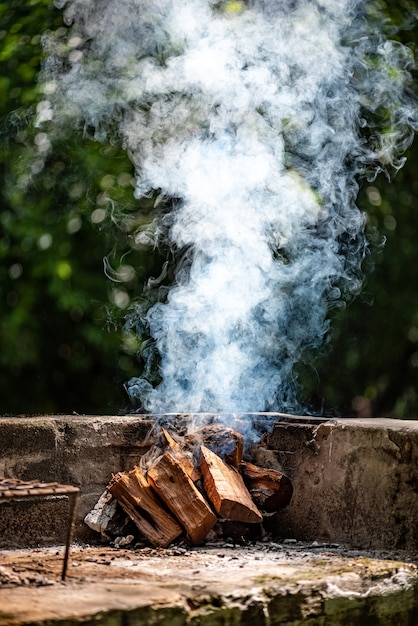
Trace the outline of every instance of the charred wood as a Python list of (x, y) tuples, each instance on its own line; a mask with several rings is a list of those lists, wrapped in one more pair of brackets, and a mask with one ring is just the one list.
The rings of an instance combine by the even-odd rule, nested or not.
[(240, 463), (242, 459), (244, 444), (244, 439), (242, 435), (236, 431), (220, 424), (211, 424), (198, 429), (185, 437), (186, 443), (194, 447), (196, 457), (199, 458), (200, 452), (200, 446), (203, 445), (214, 453), (228, 464), (238, 469)]
[(291, 482), (288, 477), (276, 470), (271, 469), (261, 468), (251, 463), (242, 461), (240, 464), (240, 470), (244, 480), (252, 499), (261, 510), (268, 512), (273, 512), (288, 505), (292, 497), (293, 489)]

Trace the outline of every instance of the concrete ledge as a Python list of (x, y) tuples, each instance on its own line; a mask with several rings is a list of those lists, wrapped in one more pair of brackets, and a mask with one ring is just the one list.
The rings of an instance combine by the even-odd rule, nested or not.
[[(85, 514), (93, 507), (113, 473), (133, 467), (149, 446), (146, 441), (153, 422), (133, 416), (40, 416), (19, 418), (0, 418), (0, 476), (25, 480), (55, 481), (81, 487), (74, 538), (87, 540), (93, 538), (93, 534), (83, 521)], [(0, 502), (0, 525), (0, 546), (21, 546), (53, 541), (59, 541), (65, 532), (67, 508), (66, 501), (60, 498), (58, 503), (52, 498), (44, 501), (16, 502), (11, 506)], [(16, 522), (12, 522), (15, 510)], [(14, 531), (10, 530), (13, 523)]]
[(278, 422), (270, 434), (263, 436), (263, 444), (274, 456), (293, 482), (294, 492), (290, 505), (276, 516), (276, 535), (306, 540), (332, 541), (364, 549), (405, 549), (418, 553), (418, 421), (404, 421), (388, 419), (339, 419), (322, 423)]
[(62, 557), (55, 550), (17, 551), (0, 553), (0, 607), (0, 626), (68, 626), (76, 624), (103, 626), (135, 626), (147, 624), (173, 626), (368, 626), (415, 626), (418, 622), (418, 576), (416, 565), (358, 555), (346, 555), (325, 549), (260, 543), (247, 548), (205, 547), (201, 548), (156, 550), (117, 550), (109, 548), (74, 548), (66, 584), (59, 581)]
[[(261, 436), (261, 445), (253, 447), (258, 463), (270, 467), (281, 467), (293, 482), (294, 492), (291, 504), (271, 520), (271, 527), (278, 537), (335, 542), (363, 549), (408, 550), (418, 553), (418, 421), (403, 421), (387, 419), (347, 419), (327, 420), (292, 416), (255, 414), (250, 416), (234, 416), (238, 424), (251, 419), (259, 424), (265, 419), (274, 427)], [(56, 481), (79, 486), (81, 490), (75, 539), (91, 539), (92, 535), (82, 520), (94, 504), (113, 473), (131, 468), (150, 445), (147, 441), (153, 421), (135, 416), (53, 416), (45, 417), (0, 419), (0, 476), (29, 480)], [(51, 503), (43, 508), (38, 501), (26, 507), (21, 523), (27, 528), (19, 537), (16, 525), (12, 531), (13, 509), (0, 510), (0, 534), (4, 545), (26, 545), (50, 540), (58, 532)], [(58, 515), (64, 525), (65, 506), (61, 503)], [(39, 530), (31, 534), (31, 528)]]

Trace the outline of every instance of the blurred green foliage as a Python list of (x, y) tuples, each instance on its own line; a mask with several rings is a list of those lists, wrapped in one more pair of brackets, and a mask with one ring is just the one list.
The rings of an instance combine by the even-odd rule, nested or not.
[[(124, 152), (112, 144), (98, 144), (85, 132), (66, 133), (65, 138), (50, 147), (50, 138), (33, 125), (36, 110), (42, 105), (42, 94), (37, 82), (42, 56), (41, 33), (62, 29), (62, 15), (49, 0), (0, 0), (0, 163), (1, 181), (0, 246), (0, 414), (59, 412), (98, 413), (117, 413), (129, 408), (122, 383), (139, 372), (137, 336), (123, 330), (124, 315), (133, 299), (139, 297), (146, 277), (159, 274), (165, 254), (135, 243), (133, 235), (139, 225), (151, 220), (152, 199), (139, 202), (133, 197), (131, 164)], [(418, 263), (416, 199), (418, 195), (418, 145), (409, 151), (407, 164), (390, 184), (383, 176), (372, 183), (363, 180), (358, 204), (368, 215), (369, 254), (364, 266), (366, 277), (363, 293), (342, 310), (335, 312), (326, 350), (298, 372), (306, 405), (316, 412), (331, 414), (388, 415), (405, 418), (418, 416), (418, 304), (417, 271)], [(395, 6), (381, 2), (383, 12), (392, 11), (395, 22), (415, 9), (415, 5), (405, 0)], [(417, 29), (406, 31), (403, 40), (415, 43)], [(33, 158), (36, 151), (46, 158)]]
[(362, 293), (344, 309), (335, 312), (326, 348), (323, 353), (301, 371), (302, 385), (305, 389), (305, 402), (316, 411), (337, 415), (382, 416), (416, 419), (418, 414), (418, 282), (418, 217), (416, 209), (418, 196), (418, 180), (415, 175), (418, 165), (418, 151), (416, 143), (409, 152), (407, 163), (391, 182), (382, 177), (371, 183), (363, 182), (358, 204), (368, 213), (369, 254), (364, 263), (365, 278)]
[[(47, 0), (0, 2), (0, 112), (1, 118), (0, 167), (2, 184), (0, 222), (0, 413), (73, 412), (101, 413), (122, 411), (127, 404), (122, 383), (138, 371), (136, 356), (138, 345), (135, 336), (122, 332), (124, 313), (132, 298), (139, 293), (145, 277), (144, 254), (128, 244), (129, 231), (138, 221), (147, 219), (147, 208), (134, 201), (132, 185), (132, 166), (126, 155), (115, 145), (102, 145), (77, 132), (69, 133), (48, 151), (47, 159), (36, 158), (36, 149), (41, 156), (49, 137), (33, 126), (36, 111), (42, 104), (42, 95), (37, 81), (42, 55), (41, 34), (47, 30), (62, 29), (62, 14)], [(152, 271), (154, 259), (153, 254), (146, 259), (146, 272)]]

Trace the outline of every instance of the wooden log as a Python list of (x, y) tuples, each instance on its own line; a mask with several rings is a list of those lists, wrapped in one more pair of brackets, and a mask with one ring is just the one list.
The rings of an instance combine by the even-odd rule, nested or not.
[(147, 473), (148, 480), (156, 492), (184, 527), (191, 542), (195, 545), (199, 545), (216, 523), (217, 518), (204, 498), (185, 471), (182, 466), (170, 453), (166, 452)]
[(168, 431), (164, 428), (162, 428), (162, 432), (165, 439), (169, 447), (169, 451), (182, 467), (191, 480), (195, 482), (201, 478), (201, 474), (195, 466), (193, 461), (181, 445), (176, 441), (173, 438)]
[(207, 494), (215, 509), (222, 518), (249, 523), (259, 523), (263, 519), (261, 514), (252, 500), (241, 476), (238, 471), (226, 464), (220, 457), (204, 446), (201, 446), (201, 456), (200, 467), (202, 472), (204, 485)]
[(132, 521), (120, 506), (116, 498), (109, 492), (105, 491), (101, 496), (92, 510), (85, 516), (84, 521), (91, 529), (101, 533), (103, 539), (112, 539), (121, 536), (125, 536), (130, 534), (136, 530)]
[(260, 509), (267, 512), (274, 512), (290, 503), (293, 491), (293, 488), (290, 479), (277, 470), (261, 468), (251, 463), (245, 462), (240, 462), (240, 468), (241, 474), (253, 500)]
[(131, 471), (118, 473), (112, 479), (107, 488), (118, 501), (120, 505), (142, 533), (154, 546), (165, 547), (182, 534), (183, 530), (177, 522), (161, 504), (156, 497), (142, 471), (139, 467), (134, 467)]
[(91, 529), (101, 533), (103, 537), (110, 538), (107, 532), (107, 529), (111, 521), (114, 517), (116, 515), (117, 501), (110, 492), (105, 491), (100, 497), (93, 509), (85, 516), (84, 521)]
[(198, 458), (200, 455), (200, 446), (203, 445), (209, 449), (222, 459), (228, 464), (238, 469), (239, 464), (242, 459), (244, 444), (244, 439), (242, 435), (236, 431), (220, 424), (211, 424), (205, 426), (186, 436), (186, 442), (197, 448), (196, 455)]

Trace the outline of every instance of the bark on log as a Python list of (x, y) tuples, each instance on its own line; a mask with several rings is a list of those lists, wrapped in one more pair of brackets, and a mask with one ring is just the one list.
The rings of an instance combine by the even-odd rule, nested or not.
[(201, 446), (201, 456), (200, 467), (202, 472), (205, 490), (215, 509), (222, 518), (249, 523), (259, 523), (263, 519), (261, 514), (252, 500), (240, 474), (233, 468), (227, 465), (220, 457), (204, 446)]
[(174, 518), (164, 509), (151, 489), (142, 471), (138, 466), (127, 472), (122, 472), (114, 475), (107, 488), (118, 501), (120, 505), (142, 533), (154, 546), (165, 547), (182, 534), (183, 530)]
[(267, 512), (273, 512), (286, 506), (291, 500), (293, 489), (291, 482), (287, 477), (277, 470), (261, 468), (251, 463), (245, 462), (240, 462), (240, 468), (241, 474), (253, 500), (260, 509)]
[(184, 527), (189, 538), (194, 545), (200, 544), (215, 524), (217, 519), (207, 502), (198, 490), (181, 465), (170, 453), (166, 452), (148, 472), (147, 476), (150, 483), (155, 491)]
[(89, 527), (97, 532), (100, 532), (104, 537), (109, 538), (109, 537), (106, 531), (110, 522), (116, 514), (117, 502), (110, 492), (105, 491), (101, 496), (92, 510), (85, 516), (84, 521)]
[(240, 463), (242, 459), (244, 444), (244, 439), (242, 435), (236, 431), (220, 424), (210, 424), (199, 429), (185, 438), (188, 443), (196, 448), (196, 456), (199, 457), (200, 453), (200, 446), (203, 445), (213, 452), (227, 463), (238, 469)]
[(119, 536), (124, 536), (134, 533), (136, 529), (132, 521), (129, 517), (119, 505), (117, 500), (110, 492), (105, 491), (101, 496), (92, 510), (85, 516), (84, 521), (91, 529), (101, 533), (102, 537), (109, 540), (113, 539)]

